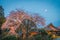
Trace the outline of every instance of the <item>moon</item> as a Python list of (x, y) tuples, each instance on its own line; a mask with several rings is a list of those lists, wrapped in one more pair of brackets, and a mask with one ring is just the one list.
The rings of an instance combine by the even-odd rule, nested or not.
[(49, 10), (46, 9), (43, 11), (47, 12)]

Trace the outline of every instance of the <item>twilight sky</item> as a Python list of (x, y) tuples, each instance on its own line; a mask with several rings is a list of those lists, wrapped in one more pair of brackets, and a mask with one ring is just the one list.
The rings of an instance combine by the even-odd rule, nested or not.
[(37, 13), (38, 14), (45, 18), (46, 22), (46, 25), (50, 24), (48, 23), (53, 23), (56, 27), (60, 26), (60, 0), (0, 0), (0, 5), (2, 5), (4, 9), (5, 15), (6, 18), (12, 10), (21, 9), (25, 10), (25, 11), (30, 13), (31, 14)]

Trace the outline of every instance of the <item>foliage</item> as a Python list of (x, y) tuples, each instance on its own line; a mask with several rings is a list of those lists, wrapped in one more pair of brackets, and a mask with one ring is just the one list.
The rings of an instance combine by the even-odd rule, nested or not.
[(2, 40), (18, 40), (17, 37), (13, 36), (8, 36), (1, 39)]
[(34, 35), (32, 39), (39, 40), (53, 40), (50, 34), (49, 36), (46, 31), (43, 29), (42, 29), (38, 31), (42, 33), (41, 34), (35, 35)]
[(34, 35), (34, 39), (37, 40), (41, 40), (41, 35)]

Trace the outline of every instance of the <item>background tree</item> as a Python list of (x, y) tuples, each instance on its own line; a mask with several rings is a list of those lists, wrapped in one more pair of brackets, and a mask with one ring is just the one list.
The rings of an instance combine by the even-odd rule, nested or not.
[(0, 27), (1, 27), (5, 20), (4, 13), (4, 8), (3, 10), (2, 6), (0, 6)]
[(4, 22), (5, 22), (4, 11), (3, 7), (1, 5), (0, 7), (0, 38), (1, 40), (2, 32), (1, 27)]

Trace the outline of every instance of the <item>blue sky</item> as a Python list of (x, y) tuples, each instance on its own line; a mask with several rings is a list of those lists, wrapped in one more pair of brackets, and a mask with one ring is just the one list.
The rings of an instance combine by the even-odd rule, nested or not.
[(2, 5), (4, 9), (5, 15), (5, 17), (9, 15), (12, 10), (21, 9), (25, 10), (25, 11), (30, 13), (31, 14), (37, 13), (38, 14), (45, 18), (46, 22), (46, 25), (50, 24), (48, 23), (53, 23), (56, 27), (60, 26), (60, 0), (0, 0), (0, 5)]

